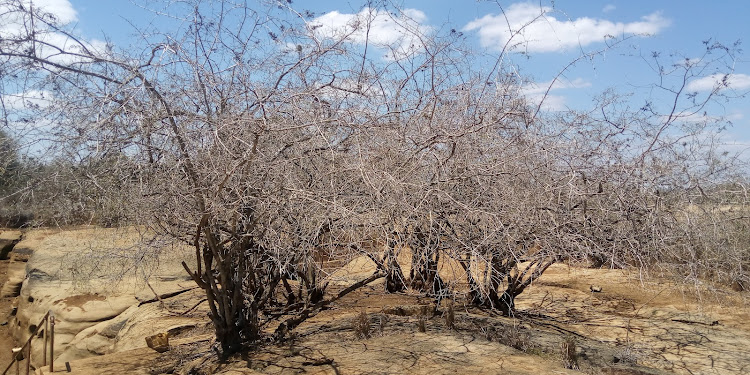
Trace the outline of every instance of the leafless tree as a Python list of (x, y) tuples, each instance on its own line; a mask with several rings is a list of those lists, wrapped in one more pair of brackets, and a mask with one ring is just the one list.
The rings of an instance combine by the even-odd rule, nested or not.
[[(0, 41), (0, 67), (23, 91), (46, 90), (53, 96), (52, 104), (32, 110), (31, 118), (53, 124), (48, 135), (58, 154), (83, 169), (76, 179), (98, 191), (115, 214), (195, 246), (195, 263), (184, 268), (205, 292), (221, 351), (227, 355), (261, 339), (270, 322), (282, 320), (274, 338), (280, 339), (306, 319), (357, 288), (384, 277), (387, 291), (396, 292), (412, 287), (439, 298), (458, 292), (437, 274), (440, 260), (451, 259), (460, 264), (470, 302), (514, 314), (516, 297), (556, 261), (586, 261), (620, 267), (649, 265), (669, 248), (689, 246), (684, 236), (697, 230), (679, 214), (690, 213), (691, 195), (727, 180), (726, 161), (715, 156), (699, 136), (706, 128), (682, 120), (702, 111), (719, 92), (702, 97), (683, 92), (689, 78), (710, 63), (722, 63), (733, 52), (718, 45), (707, 45), (707, 59), (673, 66), (684, 75), (681, 85), (662, 80), (658, 88), (671, 93), (674, 105), (664, 111), (654, 104), (630, 109), (631, 101), (610, 92), (601, 96), (591, 110), (545, 114), (522, 96), (523, 77), (501, 55), (488, 70), (479, 60), (488, 58), (466, 47), (460, 32), (423, 30), (397, 8), (366, 8), (349, 28), (332, 33), (282, 2), (253, 6), (227, 1), (187, 1), (159, 3), (158, 15), (181, 21), (168, 31), (144, 27), (133, 47), (123, 50), (109, 44), (87, 42), (51, 16), (21, 0), (3, 0), (1, 17), (23, 26)], [(368, 256), (378, 267), (373, 275), (331, 292), (331, 271), (356, 256)], [(368, 35), (376, 17), (387, 17), (405, 32), (400, 41), (384, 45)], [(403, 254), (412, 260), (409, 271), (402, 269)]]

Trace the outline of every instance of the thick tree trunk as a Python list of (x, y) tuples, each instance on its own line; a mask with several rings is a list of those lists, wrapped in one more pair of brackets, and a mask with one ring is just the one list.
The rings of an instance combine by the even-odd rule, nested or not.
[(438, 255), (437, 251), (431, 251), (425, 248), (413, 249), (412, 263), (410, 273), (409, 284), (412, 289), (421, 291), (426, 293), (430, 296), (440, 296), (446, 288), (445, 284), (438, 274)]
[(517, 288), (513, 285), (520, 285), (511, 283), (502, 294), (498, 294), (497, 290), (503, 284), (496, 281), (489, 283), (488, 287), (489, 289), (487, 293), (483, 293), (478, 284), (472, 275), (469, 259), (462, 259), (460, 263), (465, 271), (469, 288), (470, 303), (476, 306), (493, 309), (499, 311), (505, 316), (511, 316), (515, 315), (515, 299), (523, 290), (523, 288)]
[(221, 347), (221, 355), (226, 358), (231, 354), (238, 352), (242, 349), (243, 345), (242, 339), (240, 334), (240, 330), (235, 327), (229, 326), (230, 327), (224, 326), (220, 327), (215, 327), (217, 341)]
[(407, 288), (403, 272), (398, 262), (395, 251), (395, 240), (389, 240), (387, 248), (384, 255), (383, 263), (386, 269), (385, 283), (387, 292), (392, 293), (402, 292)]
[(511, 317), (515, 315), (515, 298), (518, 294), (510, 288), (506, 290), (498, 297), (497, 293), (493, 291), (491, 294), (491, 307), (494, 309), (499, 311), (505, 316)]
[(244, 349), (247, 343), (251, 343), (260, 339), (260, 331), (257, 308), (253, 308), (253, 306), (246, 306), (231, 317), (231, 322), (224, 319), (218, 319), (211, 317), (214, 323), (217, 341), (221, 348), (221, 355), (225, 358)]

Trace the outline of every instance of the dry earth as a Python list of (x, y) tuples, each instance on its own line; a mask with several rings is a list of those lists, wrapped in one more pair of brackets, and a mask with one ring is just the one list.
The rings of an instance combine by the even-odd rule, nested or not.
[(15, 259), (11, 259), (11, 254), (9, 253), (21, 238), (21, 232), (16, 230), (0, 229), (0, 370), (4, 370), (4, 366), (11, 360), (11, 350), (15, 344), (10, 335), (10, 323), (12, 310), (16, 292), (25, 273), (25, 263)]
[[(400, 374), (499, 373), (522, 374), (750, 374), (750, 315), (748, 295), (708, 285), (681, 285), (656, 277), (642, 279), (622, 270), (586, 269), (557, 264), (518, 299), (519, 318), (512, 319), (465, 306), (459, 297), (454, 301), (455, 329), (448, 328), (445, 317), (450, 301), (443, 301), (437, 314), (433, 314), (434, 302), (412, 293), (386, 295), (380, 283), (351, 294), (299, 327), (293, 339), (282, 345), (266, 345), (222, 363), (216, 361), (201, 293), (194, 289), (171, 296), (172, 292), (190, 288), (168, 256), (152, 274), (151, 284), (163, 298), (163, 306), (135, 280), (129, 288), (113, 287), (102, 274), (87, 282), (66, 276), (29, 282), (36, 273), (64, 275), (59, 264), (70, 264), (70, 254), (80, 254), (83, 248), (89, 262), (97, 251), (123, 247), (134, 238), (132, 233), (85, 228), (71, 233), (28, 233), (20, 244), (35, 249), (21, 296), (19, 316), (32, 318), (49, 307), (68, 319), (59, 351), (58, 366), (69, 360), (73, 374), (211, 374)], [(335, 289), (370, 274), (374, 268), (366, 258), (357, 258), (330, 276)], [(144, 336), (171, 329), (172, 350), (161, 354), (145, 348)], [(565, 369), (561, 348), (562, 341), (575, 342), (578, 370)], [(363, 311), (370, 322), (371, 338), (357, 338), (353, 328)], [(460, 278), (453, 277), (454, 264), (443, 263), (440, 275), (460, 289)], [(603, 288), (597, 294), (590, 290), (592, 284)], [(425, 332), (420, 332), (420, 320), (424, 321)], [(98, 243), (91, 242), (90, 237), (100, 238)]]

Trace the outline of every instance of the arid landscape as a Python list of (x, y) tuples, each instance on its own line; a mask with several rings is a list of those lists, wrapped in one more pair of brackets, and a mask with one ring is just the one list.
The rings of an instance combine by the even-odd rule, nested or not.
[[(3, 335), (3, 363), (8, 363), (10, 346), (27, 338), (28, 327), (49, 309), (57, 314), (56, 343), (56, 372), (65, 371), (64, 362), (69, 362), (73, 374), (293, 374), (297, 373), (342, 374), (448, 374), (452, 373), (573, 374), (745, 374), (750, 368), (750, 359), (745, 350), (750, 344), (750, 314), (747, 294), (726, 288), (707, 290), (708, 286), (682, 285), (654, 276), (644, 277), (622, 270), (570, 267), (562, 264), (551, 267), (518, 301), (517, 318), (504, 317), (464, 304), (461, 298), (443, 300), (436, 308), (434, 300), (409, 291), (387, 294), (381, 281), (352, 293), (304, 323), (282, 344), (261, 344), (255, 349), (220, 362), (213, 351), (214, 342), (203, 294), (166, 257), (159, 272), (149, 276), (149, 282), (161, 298), (161, 302), (139, 281), (123, 276), (114, 288), (107, 273), (117, 269), (116, 264), (101, 264), (102, 269), (89, 268), (89, 281), (64, 270), (78, 266), (83, 254), (88, 260), (126, 246), (134, 231), (87, 228), (65, 230), (28, 230), (3, 265), (4, 270), (18, 262), (26, 264), (24, 276), (14, 275), (3, 280), (6, 286), (23, 282), (23, 289), (2, 299)], [(339, 282), (375, 271), (375, 264), (359, 257), (331, 274), (331, 279)], [(169, 331), (171, 350), (161, 354), (146, 347), (145, 337)], [(566, 359), (560, 346), (573, 342), (575, 355)], [(449, 281), (453, 269), (445, 262), (439, 272)], [(3, 231), (3, 236), (14, 237), (18, 231)], [(566, 361), (575, 361), (573, 369), (566, 369)], [(30, 257), (26, 263), (20, 253)]]
[(741, 46), (747, 3), (712, 8), (696, 2), (465, 1), (136, 0), (109, 2), (78, 0), (0, 0), (0, 229), (0, 366), (37, 373), (106, 374), (450, 374), (737, 375), (750, 373), (750, 124), (750, 64)]

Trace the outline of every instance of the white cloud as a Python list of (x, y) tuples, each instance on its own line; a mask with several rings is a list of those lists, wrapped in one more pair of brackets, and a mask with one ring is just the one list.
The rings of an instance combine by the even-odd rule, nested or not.
[(47, 33), (38, 38), (49, 44), (58, 48), (54, 48), (46, 45), (41, 45), (37, 44), (37, 55), (57, 63), (64, 64), (69, 64), (75, 62), (85, 61), (86, 57), (71, 55), (78, 54), (87, 55), (84, 48), (94, 55), (103, 55), (107, 53), (107, 46), (105, 42), (96, 39), (88, 40), (79, 37), (77, 42), (62, 34), (58, 33)]
[(603, 13), (608, 13), (614, 11), (616, 8), (616, 6), (612, 4), (607, 4), (602, 10)]
[(31, 90), (25, 93), (9, 94), (2, 95), (0, 99), (5, 108), (9, 110), (17, 110), (35, 107), (42, 108), (49, 106), (53, 98), (52, 92), (47, 91)]
[(603, 41), (610, 36), (617, 36), (625, 34), (640, 35), (649, 35), (658, 33), (671, 23), (658, 12), (642, 17), (640, 21), (628, 23), (614, 22), (607, 20), (584, 17), (573, 20), (559, 20), (550, 14), (555, 10), (550, 7), (542, 7), (529, 3), (516, 3), (509, 6), (504, 13), (495, 15), (489, 14), (481, 18), (473, 20), (464, 27), (464, 31), (477, 31), (482, 46), (501, 50), (506, 45), (513, 45), (518, 44), (528, 52), (556, 52)]
[[(67, 24), (78, 20), (76, 11), (68, 0), (34, 0), (33, 5), (34, 7), (54, 16), (59, 23), (63, 24)], [(29, 4), (31, 0), (25, 0), (24, 3)]]
[(539, 83), (533, 83), (533, 82), (523, 86), (522, 91), (525, 95), (539, 94), (543, 94), (549, 89), (550, 91), (559, 89), (580, 88), (591, 87), (591, 82), (588, 81), (582, 78), (577, 78), (571, 81), (570, 80), (558, 79), (553, 82), (552, 80)]
[[(25, 9), (30, 9), (32, 5), (37, 12), (49, 15), (43, 18), (52, 23), (65, 25), (78, 20), (76, 11), (68, 0), (34, 0), (32, 4), (30, 0), (22, 0), (21, 2)], [(8, 36), (13, 35), (25, 29), (24, 20), (14, 3), (13, 5), (7, 4), (0, 4), (0, 36)]]
[[(89, 40), (78, 38), (80, 44), (67, 36), (58, 32), (38, 20), (35, 24), (35, 38), (44, 43), (35, 43), (36, 55), (54, 62), (62, 64), (69, 64), (84, 59), (70, 54), (82, 53), (84, 47), (96, 54), (103, 54), (107, 52), (106, 43), (98, 40)], [(29, 33), (29, 17), (27, 12), (30, 7), (30, 0), (21, 0), (23, 11), (14, 5), (6, 4), (0, 5), (0, 47), (9, 52), (15, 51), (20, 54), (25, 54), (32, 46), (31, 42), (26, 41)], [(73, 23), (78, 20), (77, 12), (68, 0), (33, 0), (33, 7), (38, 17), (56, 26), (65, 26)]]
[(420, 36), (427, 34), (432, 29), (425, 25), (427, 18), (424, 12), (414, 9), (404, 9), (400, 14), (394, 14), (387, 11), (367, 7), (356, 14), (349, 14), (333, 11), (316, 18), (309, 23), (309, 28), (315, 37), (322, 39), (340, 39), (344, 38), (353, 43), (362, 45), (368, 43), (381, 47), (394, 49), (385, 56), (393, 59), (392, 53), (396, 53), (396, 57), (408, 55), (416, 52), (421, 49)]
[(554, 81), (549, 81), (538, 83), (530, 83), (525, 85), (521, 88), (521, 92), (526, 98), (529, 103), (536, 105), (542, 104), (541, 108), (547, 110), (554, 111), (558, 111), (566, 109), (566, 98), (561, 95), (551, 94), (555, 91), (565, 89), (574, 89), (590, 87), (591, 83), (583, 78), (577, 78), (571, 81), (560, 79)]
[(547, 95), (546, 97), (542, 94), (536, 94), (538, 95), (527, 96), (527, 101), (531, 104), (538, 107), (541, 102), (541, 109), (548, 111), (563, 111), (568, 109), (566, 97), (561, 95)]
[(726, 88), (738, 90), (743, 90), (750, 89), (750, 75), (744, 74), (715, 74), (690, 81), (686, 87), (686, 90), (691, 91), (711, 91), (715, 89), (721, 89)]

